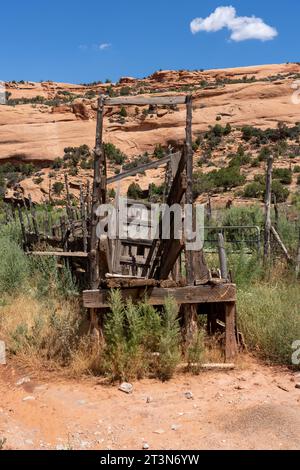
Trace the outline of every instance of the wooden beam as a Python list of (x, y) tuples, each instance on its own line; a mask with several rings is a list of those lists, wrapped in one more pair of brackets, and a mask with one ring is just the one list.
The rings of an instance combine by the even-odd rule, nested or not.
[(106, 202), (106, 163), (102, 140), (103, 132), (103, 97), (100, 95), (98, 102), (96, 136), (96, 140), (94, 154), (94, 168), (93, 187), (92, 202), (91, 225), (91, 232), (90, 237), (91, 241), (90, 258), (90, 284), (92, 288), (96, 288), (99, 286), (100, 278), (99, 263), (100, 265), (99, 252), (99, 239), (98, 241), (96, 230), (98, 222), (98, 217), (96, 213), (98, 206)]
[[(185, 143), (186, 161), (187, 186), (186, 193), (186, 204), (193, 205), (193, 190), (192, 186), (193, 180), (193, 159), (192, 136), (192, 96), (188, 96), (186, 103), (187, 112), (186, 117), (186, 145)], [(194, 260), (193, 251), (189, 250), (186, 250), (186, 262), (187, 282), (190, 286), (195, 281), (194, 271)], [(194, 219), (194, 216), (191, 217)]]
[(131, 176), (133, 176), (139, 173), (141, 173), (150, 169), (157, 168), (164, 165), (168, 163), (172, 157), (172, 155), (168, 155), (158, 160), (153, 161), (125, 171), (115, 176), (111, 177), (107, 179), (107, 184), (116, 183), (114, 182), (120, 181)]
[[(169, 288), (156, 287), (148, 289), (127, 288), (121, 291), (124, 300), (130, 298), (139, 300), (146, 295), (147, 297), (147, 302), (151, 305), (163, 305), (165, 301), (168, 297), (173, 297), (178, 304), (192, 304), (215, 303), (220, 302), (225, 303), (230, 302), (234, 303), (236, 300), (236, 286), (233, 284), (224, 284), (222, 285), (189, 286), (185, 287)], [(83, 303), (85, 308), (107, 308), (109, 305), (109, 301), (110, 291), (105, 289), (98, 290), (91, 290), (83, 291)]]
[(233, 360), (237, 354), (237, 347), (235, 321), (236, 306), (235, 302), (228, 302), (225, 307), (225, 358), (227, 363)]
[(144, 105), (176, 105), (185, 104), (186, 100), (186, 95), (169, 96), (132, 96), (112, 97), (114, 98), (106, 97), (104, 100), (104, 106), (128, 105), (137, 105), (135, 106)]
[(218, 233), (218, 247), (219, 259), (221, 274), (222, 279), (227, 279), (228, 277), (227, 258), (226, 254), (224, 238), (222, 233)]
[(46, 252), (40, 251), (35, 251), (31, 252), (28, 252), (29, 255), (36, 256), (46, 256), (63, 257), (86, 258), (88, 257), (88, 253), (82, 252), (73, 252), (55, 251), (51, 252), (45, 251)]
[(270, 241), (271, 227), (271, 204), (272, 182), (273, 158), (274, 157), (270, 156), (267, 163), (266, 182), (265, 208), (265, 214), (264, 237), (264, 259), (265, 263), (270, 257), (271, 251)]
[(275, 239), (282, 250), (287, 261), (290, 262), (292, 261), (292, 258), (289, 253), (286, 247), (280, 237), (278, 233), (274, 227), (272, 225), (271, 227), (271, 231)]

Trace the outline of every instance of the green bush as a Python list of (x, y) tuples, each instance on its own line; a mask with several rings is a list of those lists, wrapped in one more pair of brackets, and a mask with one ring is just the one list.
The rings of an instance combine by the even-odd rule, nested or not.
[(260, 183), (255, 181), (250, 183), (245, 186), (243, 196), (246, 198), (256, 198), (261, 199), (264, 193), (265, 189), (263, 185)]
[(57, 181), (52, 185), (52, 189), (54, 193), (54, 194), (59, 195), (61, 194), (64, 188), (64, 183), (60, 182), (61, 181)]
[(138, 200), (143, 198), (143, 191), (140, 187), (138, 183), (134, 183), (134, 182), (129, 185), (127, 193), (128, 198), (134, 199)]
[(104, 151), (107, 158), (107, 159), (113, 163), (120, 165), (124, 163), (127, 158), (127, 156), (119, 149), (113, 144), (111, 143), (104, 143)]
[(29, 274), (29, 267), (28, 260), (24, 252), (16, 242), (4, 237), (0, 237), (0, 256), (1, 260), (0, 267), (0, 292), (3, 294), (12, 292), (18, 290), (22, 290)]
[(128, 115), (126, 108), (123, 106), (122, 106), (119, 113), (120, 116), (126, 118)]
[(300, 173), (300, 166), (299, 165), (295, 165), (293, 169), (293, 172), (296, 173)]
[(159, 348), (159, 358), (157, 370), (158, 376), (161, 380), (169, 380), (175, 372), (176, 367), (180, 360), (180, 329), (178, 317), (178, 307), (175, 301), (168, 297), (165, 302), (164, 311), (162, 317), (161, 334)]
[(278, 179), (282, 184), (290, 185), (292, 182), (292, 172), (290, 169), (286, 168), (277, 168), (273, 170), (273, 177), (274, 179)]
[(291, 360), (293, 351), (292, 347), (293, 341), (300, 339), (300, 319), (299, 315), (300, 291), (297, 285), (275, 283), (271, 284), (248, 286), (238, 292), (239, 327), (244, 334), (247, 345), (260, 356), (265, 359), (282, 364), (292, 365)]

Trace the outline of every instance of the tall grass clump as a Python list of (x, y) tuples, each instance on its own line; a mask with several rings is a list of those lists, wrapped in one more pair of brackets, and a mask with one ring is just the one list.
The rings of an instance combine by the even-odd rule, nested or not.
[(163, 312), (159, 313), (145, 302), (136, 305), (130, 301), (126, 303), (123, 302), (119, 291), (111, 291), (110, 310), (105, 319), (104, 326), (105, 345), (102, 355), (102, 372), (109, 376), (112, 380), (129, 380), (133, 378), (140, 378), (148, 374), (156, 376), (164, 380), (171, 378), (180, 359), (180, 334), (177, 305), (170, 299), (166, 301)]
[(159, 358), (157, 368), (158, 377), (162, 380), (169, 380), (175, 372), (176, 367), (180, 360), (180, 329), (178, 317), (178, 307), (175, 301), (168, 297), (165, 302), (164, 309), (162, 316), (159, 350)]
[(261, 357), (275, 363), (291, 365), (292, 347), (293, 342), (300, 339), (300, 317), (299, 313), (300, 299), (300, 290), (298, 284), (290, 284), (284, 282), (268, 283), (253, 285), (238, 291), (238, 302), (239, 328), (243, 331), (247, 345)]
[(18, 245), (16, 242), (6, 237), (1, 236), (0, 239), (0, 293), (7, 295), (17, 290), (22, 290), (27, 280), (29, 273), (29, 267), (28, 260), (22, 249)]

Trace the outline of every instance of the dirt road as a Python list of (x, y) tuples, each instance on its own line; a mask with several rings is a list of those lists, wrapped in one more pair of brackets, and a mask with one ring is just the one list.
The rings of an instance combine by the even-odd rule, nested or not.
[[(296, 382), (300, 382), (300, 375), (285, 369), (265, 366), (248, 359), (247, 365), (234, 371), (222, 372), (205, 372), (198, 376), (183, 374), (166, 383), (162, 383), (155, 380), (145, 380), (135, 383), (133, 393), (128, 395), (118, 390), (117, 386), (106, 385), (97, 378), (74, 381), (53, 378), (50, 374), (38, 381), (31, 376), (30, 381), (17, 385), (20, 380), (29, 376), (5, 365), (0, 368), (0, 438), (6, 438), (5, 448), (22, 449), (142, 449), (146, 442), (150, 449), (300, 449), (300, 390), (295, 388)], [(192, 391), (192, 398), (187, 398), (186, 393)]]

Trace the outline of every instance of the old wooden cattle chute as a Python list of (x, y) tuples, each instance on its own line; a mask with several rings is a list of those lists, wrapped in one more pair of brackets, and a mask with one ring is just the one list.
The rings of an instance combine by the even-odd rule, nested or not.
[[(226, 360), (231, 360), (236, 353), (236, 286), (228, 281), (228, 276), (213, 278), (206, 264), (202, 250), (195, 251), (188, 248), (184, 238), (179, 239), (174, 236), (174, 217), (170, 219), (170, 239), (155, 238), (133, 239), (110, 239), (109, 234), (98, 237), (97, 232), (99, 207), (107, 203), (107, 184), (134, 174), (134, 171), (126, 172), (108, 180), (106, 158), (103, 143), (103, 126), (105, 106), (163, 106), (186, 105), (186, 132), (185, 143), (181, 152), (173, 155), (167, 155), (161, 163), (167, 164), (170, 170), (167, 184), (168, 192), (164, 200), (169, 207), (175, 204), (193, 204), (192, 181), (193, 169), (192, 128), (192, 96), (132, 96), (111, 98), (100, 96), (98, 101), (92, 206), (89, 243), (89, 258), (90, 290), (83, 291), (83, 303), (86, 308), (91, 309), (91, 317), (95, 319), (102, 315), (108, 307), (110, 289), (119, 288), (123, 297), (137, 301), (146, 297), (149, 304), (159, 306), (163, 304), (167, 296), (172, 296), (180, 306), (184, 335), (187, 341), (196, 326), (196, 318), (198, 314), (208, 314), (208, 330), (213, 333), (223, 321), (225, 328), (225, 352)], [(135, 217), (139, 211), (139, 202), (127, 200), (127, 208)], [(135, 169), (136, 173), (155, 166), (157, 162)], [(144, 223), (148, 223), (146, 216)], [(119, 201), (117, 196), (116, 207)], [(146, 203), (140, 203), (145, 207)]]
[[(97, 112), (96, 143), (94, 153), (94, 171), (92, 195), (88, 183), (85, 189), (80, 183), (80, 206), (78, 211), (72, 204), (67, 177), (65, 173), (65, 185), (67, 204), (66, 213), (53, 225), (46, 214), (43, 225), (44, 229), (40, 230), (34, 206), (30, 198), (28, 204), (23, 201), (24, 212), (19, 208), (19, 215), (22, 231), (24, 248), (30, 255), (45, 256), (56, 256), (65, 260), (77, 278), (83, 290), (83, 305), (90, 310), (90, 316), (95, 326), (101, 325), (108, 306), (110, 290), (114, 288), (120, 289), (123, 298), (137, 301), (147, 299), (148, 303), (159, 307), (164, 304), (166, 297), (172, 296), (180, 307), (183, 335), (187, 345), (197, 330), (197, 315), (202, 314), (208, 315), (207, 327), (210, 334), (220, 329), (225, 332), (225, 356), (227, 361), (232, 359), (237, 352), (236, 333), (236, 286), (230, 282), (226, 266), (226, 257), (221, 239), (219, 245), (220, 271), (216, 278), (212, 275), (206, 264), (203, 249), (192, 249), (184, 237), (175, 236), (175, 217), (173, 213), (169, 213), (170, 218), (163, 212), (160, 217), (159, 229), (155, 237), (150, 230), (151, 202), (126, 199), (125, 208), (128, 217), (124, 227), (126, 236), (111, 237), (110, 231), (98, 231), (99, 225), (103, 221), (99, 214), (110, 201), (108, 197), (107, 185), (159, 166), (167, 165), (164, 201), (166, 207), (179, 206), (181, 220), (183, 212), (180, 207), (185, 204), (193, 208), (192, 180), (193, 176), (192, 121), (192, 96), (179, 96), (131, 96), (111, 98), (106, 96), (99, 96)], [(169, 152), (163, 158), (155, 160), (108, 178), (105, 150), (103, 143), (103, 129), (105, 108), (116, 106), (186, 106), (186, 136), (181, 151), (174, 153)], [(145, 228), (141, 237), (132, 237), (127, 232), (128, 226), (134, 224), (137, 218), (139, 225)], [(116, 225), (122, 225), (120, 206), (121, 199), (118, 189), (114, 204), (116, 211)], [(169, 224), (170, 237), (163, 237), (161, 227)]]

